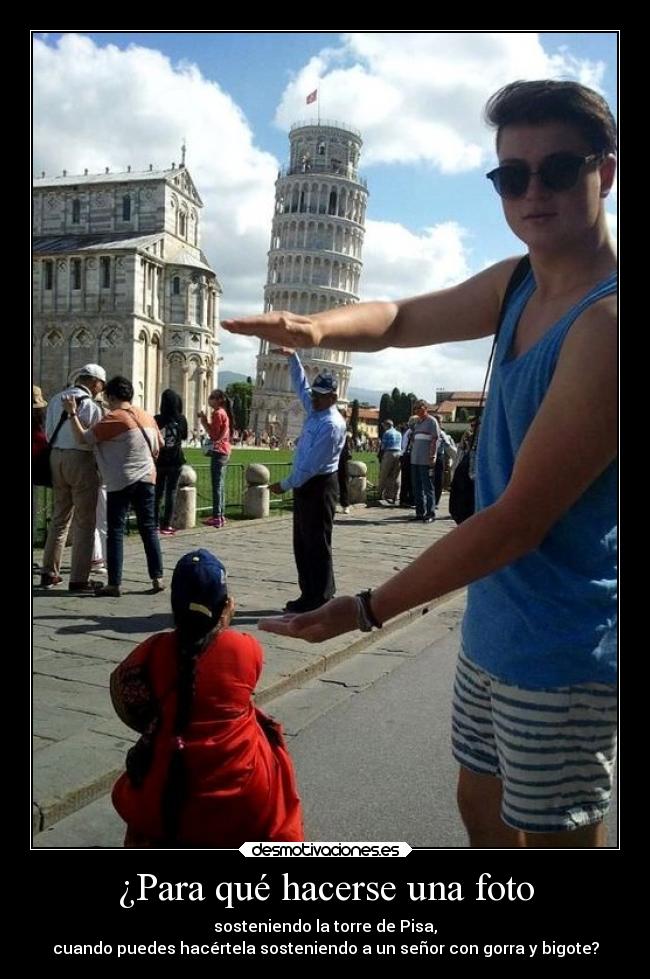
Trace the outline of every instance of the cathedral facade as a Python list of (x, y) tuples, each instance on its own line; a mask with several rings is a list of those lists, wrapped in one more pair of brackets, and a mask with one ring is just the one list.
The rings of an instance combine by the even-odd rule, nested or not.
[(200, 212), (203, 204), (187, 168), (182, 164), (165, 171), (106, 173), (36, 178), (33, 185), (33, 379), (48, 397), (65, 387), (73, 370), (89, 362), (102, 364), (109, 378), (119, 373), (133, 381), (134, 403), (153, 413), (157, 411), (162, 390), (172, 387), (182, 398), (191, 429), (197, 411), (205, 407), (210, 390), (217, 386), (219, 302), (221, 287), (200, 246)]
[[(342, 123), (321, 121), (314, 123), (296, 123), (290, 130), (290, 163), (278, 175), (275, 188), (275, 209), (272, 226), (264, 300), (265, 311), (284, 310), (306, 315), (358, 301), (368, 191), (365, 180), (357, 173), (362, 140), (359, 132)], [(272, 345), (262, 340), (257, 359), (257, 374), (250, 415), (250, 426), (258, 437), (266, 434), (282, 441), (293, 439), (301, 432), (305, 412), (292, 390), (287, 361), (284, 356), (272, 353)], [(345, 407), (351, 372), (350, 353), (319, 348), (299, 351), (309, 381), (322, 369), (330, 370), (338, 379), (339, 406)]]

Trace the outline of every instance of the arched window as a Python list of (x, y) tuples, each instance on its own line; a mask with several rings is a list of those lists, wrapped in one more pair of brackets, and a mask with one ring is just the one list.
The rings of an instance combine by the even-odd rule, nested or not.
[(102, 288), (110, 288), (110, 271), (111, 261), (110, 257), (100, 256), (100, 279)]
[(75, 198), (72, 202), (72, 223), (80, 223), (80, 203), (81, 203), (79, 198)]
[(72, 290), (81, 290), (81, 266), (82, 264), (80, 259), (71, 259), (71, 268)]
[(180, 295), (180, 276), (174, 276), (172, 280), (172, 289), (173, 295)]
[(179, 231), (179, 236), (184, 238), (186, 235), (186, 213), (182, 210), (179, 214), (179, 221), (178, 225)]

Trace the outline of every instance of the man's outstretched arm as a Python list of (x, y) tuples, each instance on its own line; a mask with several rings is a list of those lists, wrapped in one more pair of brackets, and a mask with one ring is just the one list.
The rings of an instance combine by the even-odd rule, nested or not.
[(238, 319), (224, 320), (222, 324), (226, 330), (238, 334), (258, 336), (275, 344), (295, 348), (323, 347), (340, 350), (375, 351), (390, 347), (413, 347), (478, 338), (490, 335), (495, 331), (502, 299), (518, 259), (508, 259), (453, 287), (396, 302), (371, 302), (347, 305), (308, 316), (282, 311)]

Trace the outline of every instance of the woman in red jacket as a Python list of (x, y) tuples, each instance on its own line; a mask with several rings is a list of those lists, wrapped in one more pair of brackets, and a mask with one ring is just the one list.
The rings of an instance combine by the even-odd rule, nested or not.
[(205, 520), (204, 524), (218, 528), (225, 526), (225, 471), (230, 457), (232, 436), (234, 425), (230, 400), (222, 390), (214, 389), (208, 399), (208, 404), (212, 410), (210, 421), (202, 410), (198, 414), (198, 418), (210, 437), (211, 445), (208, 453), (211, 459), (211, 470), (213, 505), (212, 517)]
[(127, 755), (126, 771), (113, 787), (113, 805), (127, 824), (125, 847), (238, 847), (247, 841), (302, 841), (304, 837), (301, 803), (297, 793), (294, 769), (283, 739), (281, 727), (254, 705), (251, 698), (262, 671), (263, 649), (252, 636), (229, 629), (235, 603), (227, 596), (225, 568), (208, 550), (200, 549), (182, 557), (174, 571), (170, 592), (176, 630), (154, 635), (136, 648), (111, 676), (111, 697), (119, 717), (142, 736)]

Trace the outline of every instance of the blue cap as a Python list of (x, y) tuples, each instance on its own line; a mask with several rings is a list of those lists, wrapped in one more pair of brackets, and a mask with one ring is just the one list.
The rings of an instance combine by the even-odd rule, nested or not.
[(175, 615), (184, 615), (191, 611), (213, 618), (220, 614), (227, 594), (226, 569), (219, 559), (206, 549), (198, 549), (184, 555), (178, 562), (173, 573), (171, 585), (171, 604)]
[(338, 386), (336, 378), (334, 375), (327, 371), (323, 371), (316, 376), (312, 382), (311, 389), (314, 393), (321, 394), (336, 394)]

